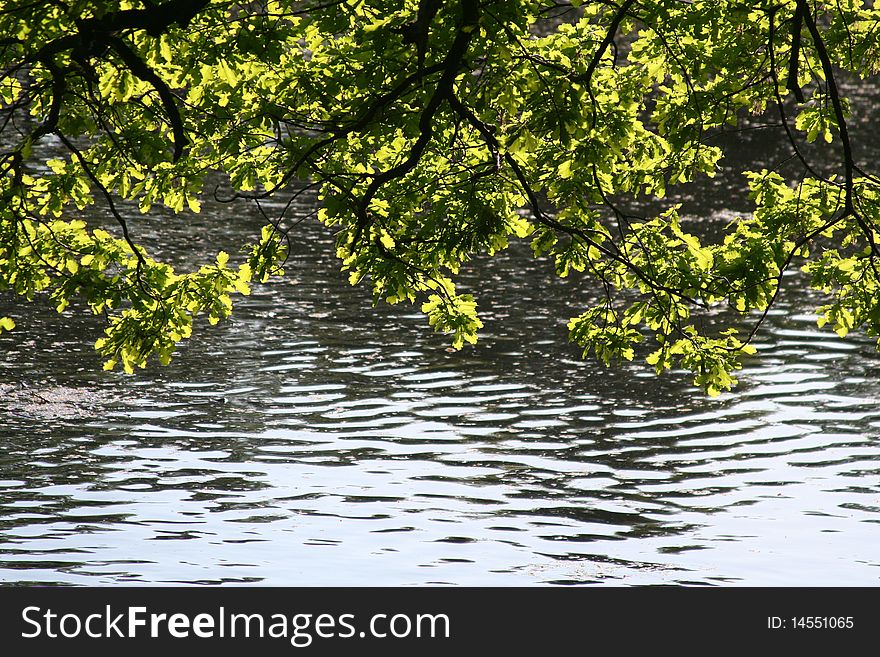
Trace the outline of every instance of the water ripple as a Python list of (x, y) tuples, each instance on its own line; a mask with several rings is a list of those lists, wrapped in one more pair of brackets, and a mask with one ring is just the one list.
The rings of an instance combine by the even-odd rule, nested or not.
[(335, 271), (329, 237), (314, 228), (291, 255), (289, 281), (260, 289), (240, 304), (232, 322), (201, 330), (199, 341), (183, 346), (174, 364), (130, 377), (100, 372), (98, 359), (88, 367), (81, 336), (100, 334), (96, 320), (80, 315), (62, 324), (49, 307), (35, 309), (15, 332), (1, 335), (0, 442), (0, 581), (13, 583), (113, 584), (142, 583), (337, 585), (452, 583), (862, 585), (878, 582), (877, 525), (880, 521), (880, 363), (869, 340), (842, 340), (816, 329), (805, 299), (789, 298), (759, 341), (762, 358), (746, 366), (737, 392), (708, 400), (678, 372), (659, 378), (635, 366), (606, 370), (565, 343), (563, 318), (577, 313), (575, 282), (555, 279), (522, 252), (475, 264), (462, 283), (478, 289), (489, 332), (477, 347), (453, 353), (410, 307), (374, 308)]

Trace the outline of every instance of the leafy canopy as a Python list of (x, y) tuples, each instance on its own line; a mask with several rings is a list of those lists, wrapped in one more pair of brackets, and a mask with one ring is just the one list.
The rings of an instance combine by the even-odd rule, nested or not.
[[(529, 239), (535, 254), (551, 260), (559, 277), (577, 271), (599, 291), (598, 301), (569, 322), (570, 338), (605, 362), (634, 358), (638, 342), (654, 341), (646, 360), (658, 371), (684, 367), (711, 395), (729, 387), (789, 268), (803, 268), (809, 285), (825, 294), (818, 318), (842, 336), (856, 328), (880, 335), (877, 266), (880, 179), (865, 169), (846, 126), (851, 109), (837, 78), (870, 77), (880, 68), (880, 11), (856, 0), (681, 0), (566, 2), (545, 0), (261, 0), (6, 0), (0, 8), (0, 286), (27, 300), (47, 294), (62, 312), (76, 296), (107, 318), (106, 334), (96, 345), (109, 367), (142, 368), (152, 354), (165, 364), (200, 314), (213, 323), (230, 315), (233, 294), (249, 294), (250, 284), (280, 273), (295, 217), (268, 213), (262, 202), (276, 195), (286, 208), (301, 193), (317, 193), (320, 220), (335, 230), (338, 255), (353, 284), (369, 285), (376, 300), (419, 302), (434, 329), (450, 334), (455, 348), (475, 341), (481, 325), (474, 297), (455, 291), (460, 266), (478, 253), (495, 254), (515, 239)], [(784, 132), (797, 172), (746, 171), (754, 208), (711, 244), (685, 231), (673, 202), (655, 216), (640, 216), (631, 207), (717, 170), (723, 153), (713, 136), (741, 127), (751, 114), (764, 117), (764, 129)], [(233, 197), (255, 204), (268, 220), (238, 260), (220, 251), (196, 271), (182, 272), (149, 256), (119, 206), (134, 201), (144, 214), (161, 205), (181, 214), (199, 213), (207, 176), (226, 175)], [(116, 229), (100, 229), (79, 218), (79, 210), (96, 203), (115, 219)], [(805, 143), (829, 143), (833, 173), (811, 161)], [(728, 328), (704, 329), (702, 318), (727, 307)], [(1, 318), (0, 331), (14, 328), (11, 318)]]

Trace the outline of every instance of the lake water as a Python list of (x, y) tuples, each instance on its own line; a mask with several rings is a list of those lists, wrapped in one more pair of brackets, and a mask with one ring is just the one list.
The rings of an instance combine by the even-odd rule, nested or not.
[[(642, 363), (607, 370), (566, 342), (565, 324), (595, 293), (582, 281), (555, 280), (547, 263), (531, 261), (524, 245), (469, 269), (462, 284), (477, 293), (487, 327), (478, 346), (450, 353), (447, 339), (431, 333), (416, 306), (371, 307), (366, 289), (348, 287), (332, 254), (331, 237), (321, 226), (305, 224), (296, 234), (286, 280), (255, 289), (227, 323), (201, 327), (169, 367), (154, 366), (133, 376), (103, 372), (91, 346), (101, 331), (98, 320), (85, 314), (58, 315), (44, 303), (21, 307), (5, 298), (0, 313), (14, 316), (20, 328), (0, 337), (0, 582), (45, 584), (486, 585), (573, 584), (877, 585), (880, 578), (880, 358), (870, 340), (817, 330), (810, 308), (817, 300), (793, 287), (773, 313), (735, 392), (709, 400), (682, 373), (657, 377)], [(134, 220), (134, 234), (178, 262), (192, 261), (201, 249), (233, 249), (261, 220), (238, 209), (209, 206), (203, 217), (188, 225), (166, 218)], [(716, 201), (699, 207), (710, 229), (731, 217)]]

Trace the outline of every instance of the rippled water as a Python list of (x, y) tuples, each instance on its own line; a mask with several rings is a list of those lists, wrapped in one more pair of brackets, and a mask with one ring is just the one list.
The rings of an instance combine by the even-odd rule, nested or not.
[[(877, 585), (880, 577), (880, 358), (869, 340), (817, 331), (807, 294), (792, 286), (761, 336), (759, 357), (746, 366), (737, 392), (708, 400), (679, 373), (658, 378), (640, 364), (607, 370), (566, 343), (565, 323), (590, 297), (589, 286), (553, 278), (546, 264), (529, 259), (526, 247), (472, 266), (464, 282), (477, 292), (488, 328), (478, 346), (453, 353), (413, 306), (371, 308), (365, 289), (350, 289), (339, 272), (324, 228), (302, 224), (284, 281), (256, 289), (227, 323), (201, 329), (170, 366), (129, 375), (103, 372), (90, 344), (101, 334), (98, 321), (81, 313), (60, 317), (48, 307), (0, 302), (0, 313), (14, 316), (20, 328), (0, 337), (0, 579), (4, 583), (254, 583), (278, 585), (400, 585), (438, 583), (501, 585), (544, 583), (810, 585)], [(232, 248), (261, 221), (228, 208), (210, 208), (194, 225), (137, 218), (136, 235), (181, 263), (206, 249)], [(691, 205), (720, 225), (731, 200), (705, 191)]]
[(608, 371), (566, 344), (564, 321), (583, 299), (576, 283), (556, 280), (521, 252), (473, 266), (470, 282), (479, 286), (489, 328), (478, 346), (453, 354), (412, 306), (372, 309), (362, 290), (349, 288), (337, 271), (326, 236), (313, 226), (297, 242), (286, 281), (258, 289), (226, 325), (204, 328), (171, 365), (131, 376), (101, 372), (89, 345), (100, 329), (90, 317), (61, 318), (48, 309), (10, 307), (22, 329), (2, 337), (3, 422), (0, 461), (0, 580), (73, 584), (229, 582), (287, 585), (602, 583), (876, 584), (880, 574), (877, 542), (880, 517), (880, 412), (877, 407), (880, 361), (870, 343), (817, 332), (812, 315), (780, 307), (738, 391), (711, 401), (691, 388), (684, 374), (658, 378), (637, 365)]

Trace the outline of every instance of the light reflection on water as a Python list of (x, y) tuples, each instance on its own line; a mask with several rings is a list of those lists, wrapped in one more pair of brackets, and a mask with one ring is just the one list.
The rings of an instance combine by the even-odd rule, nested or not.
[(819, 333), (810, 314), (777, 312), (739, 391), (711, 401), (692, 389), (684, 376), (655, 377), (636, 366), (606, 370), (565, 344), (563, 322), (577, 307), (572, 283), (551, 280), (521, 253), (478, 266), (490, 330), (478, 347), (451, 354), (411, 307), (371, 309), (361, 290), (350, 290), (335, 270), (326, 240), (303, 240), (289, 267), (291, 280), (256, 290), (227, 325), (203, 329), (170, 368), (153, 368), (134, 377), (101, 373), (84, 337), (100, 330), (87, 316), (62, 322), (49, 310), (29, 311), (18, 332), (3, 336), (5, 396), (0, 463), (0, 578), (5, 582), (259, 583), (291, 585), (601, 583), (873, 584), (880, 574), (876, 542), (880, 510), (877, 379), (880, 362), (868, 342)]
[[(154, 367), (133, 377), (103, 372), (90, 344), (100, 335), (99, 323), (84, 315), (58, 317), (49, 307), (2, 304), (0, 313), (15, 317), (20, 329), (0, 337), (0, 579), (4, 583), (257, 583), (277, 585), (396, 585), (438, 583), (501, 585), (541, 583), (812, 585), (877, 585), (880, 574), (877, 541), (880, 518), (880, 359), (869, 340), (817, 331), (806, 293), (790, 290), (758, 344), (761, 356), (746, 367), (737, 392), (708, 400), (681, 375), (656, 377), (641, 364), (607, 370), (565, 343), (565, 322), (589, 300), (589, 286), (556, 279), (521, 250), (475, 265), (466, 281), (477, 293), (488, 327), (479, 345), (453, 354), (412, 306), (371, 308), (365, 290), (347, 287), (320, 226), (298, 232), (286, 280), (254, 291), (228, 323), (203, 327), (169, 368)], [(181, 263), (204, 247), (231, 249), (260, 222), (256, 217), (233, 220), (230, 209), (208, 207), (191, 226), (133, 218), (138, 236)], [(699, 214), (719, 214), (704, 202)]]

